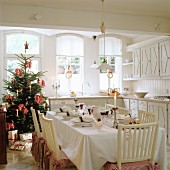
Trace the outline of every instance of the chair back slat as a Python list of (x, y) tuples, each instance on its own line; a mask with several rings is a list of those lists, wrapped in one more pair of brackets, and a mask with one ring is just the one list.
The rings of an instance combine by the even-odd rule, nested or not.
[(157, 140), (158, 132), (159, 122), (155, 122), (151, 123), (138, 124), (130, 125), (124, 125), (122, 124), (118, 125), (118, 159), (117, 164), (118, 162), (118, 166), (121, 170), (121, 163), (148, 160), (148, 159), (152, 161), (152, 163), (153, 163), (155, 151), (154, 152)]
[(141, 110), (138, 111), (138, 116), (139, 120), (143, 123), (148, 123), (157, 121), (156, 120), (156, 115), (153, 113)]
[(34, 110), (32, 106), (30, 109), (32, 114), (33, 122), (35, 130), (37, 133), (38, 138), (40, 138), (41, 137), (39, 124), (37, 118), (36, 114), (35, 109)]

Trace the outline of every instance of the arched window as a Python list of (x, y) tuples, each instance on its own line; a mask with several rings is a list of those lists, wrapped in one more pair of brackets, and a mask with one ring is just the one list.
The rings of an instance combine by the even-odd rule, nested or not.
[[(73, 35), (62, 35), (56, 38), (56, 47), (57, 67), (57, 80), (56, 82), (60, 83), (60, 91), (66, 93), (67, 93), (70, 91), (80, 92), (81, 91), (82, 77), (82, 66), (84, 54), (84, 39), (81, 37)], [(68, 68), (69, 65), (72, 72), (72, 77), (69, 79), (66, 78), (65, 73)]]
[[(14, 54), (25, 54), (25, 55), (30, 56), (34, 56), (32, 59), (32, 66), (31, 71), (33, 71), (35, 73), (39, 71), (40, 70), (39, 66), (40, 68), (40, 36), (35, 34), (32, 34), (24, 32), (11, 32), (5, 34), (5, 54), (5, 68), (6, 68), (11, 71), (13, 71), (18, 67), (19, 61), (17, 60), (17, 56)], [(28, 50), (27, 48), (26, 55), (25, 52), (25, 48), (24, 44), (26, 43), (27, 40), (28, 46)], [(10, 72), (6, 72), (5, 76), (7, 79), (10, 78)]]
[(100, 91), (106, 91), (109, 87), (112, 88), (120, 88), (122, 83), (122, 40), (114, 37), (102, 37), (100, 38), (99, 39), (99, 55), (100, 63), (102, 63), (104, 59), (106, 60), (108, 64), (112, 67), (113, 77), (114, 78), (109, 79), (107, 76), (107, 70), (100, 70)]

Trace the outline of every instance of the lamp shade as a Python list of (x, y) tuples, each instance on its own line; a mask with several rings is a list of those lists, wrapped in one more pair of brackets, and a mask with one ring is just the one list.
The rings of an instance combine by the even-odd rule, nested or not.
[(89, 67), (94, 68), (95, 68), (95, 69), (99, 67), (95, 60), (94, 59), (94, 63)]
[(107, 63), (105, 59), (104, 60), (102, 63), (97, 69), (103, 70), (112, 69), (112, 67), (108, 64)]

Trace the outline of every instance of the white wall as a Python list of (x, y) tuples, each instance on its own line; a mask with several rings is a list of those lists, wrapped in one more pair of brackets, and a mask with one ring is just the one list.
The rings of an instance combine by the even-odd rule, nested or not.
[(157, 95), (163, 95), (167, 96), (170, 95), (170, 79), (166, 79), (168, 80), (144, 80), (134, 81), (133, 90), (136, 91), (145, 91), (149, 92), (148, 96)]

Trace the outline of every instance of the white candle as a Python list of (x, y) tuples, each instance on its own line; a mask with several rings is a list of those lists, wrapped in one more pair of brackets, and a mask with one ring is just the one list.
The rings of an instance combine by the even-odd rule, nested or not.
[(16, 90), (17, 95), (18, 97), (18, 90)]
[(115, 91), (114, 98), (114, 106), (116, 109), (116, 93)]
[(18, 117), (18, 109), (16, 109), (16, 114), (17, 112), (16, 116)]

